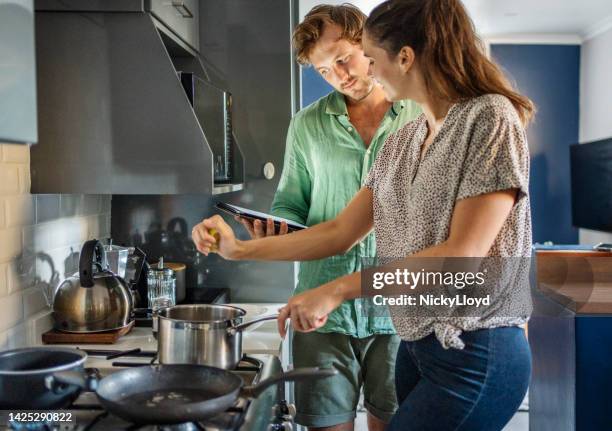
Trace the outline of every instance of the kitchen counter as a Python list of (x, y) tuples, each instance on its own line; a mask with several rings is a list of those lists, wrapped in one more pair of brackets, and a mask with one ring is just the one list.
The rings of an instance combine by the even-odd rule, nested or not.
[(580, 250), (571, 249), (567, 250), (536, 250), (537, 278), (537, 286), (538, 290), (572, 312), (579, 314), (612, 314), (612, 253), (589, 250)]
[(540, 291), (568, 309), (579, 314), (608, 314), (612, 315), (612, 282), (594, 284), (591, 282), (578, 282), (571, 285), (561, 287), (549, 285), (545, 283), (540, 283), (539, 286)]

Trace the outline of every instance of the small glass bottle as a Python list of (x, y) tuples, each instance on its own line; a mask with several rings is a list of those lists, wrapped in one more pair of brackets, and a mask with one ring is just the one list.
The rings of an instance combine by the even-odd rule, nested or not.
[(148, 305), (151, 311), (152, 323), (152, 331), (155, 338), (157, 338), (158, 328), (158, 314), (159, 310), (172, 306), (176, 304), (176, 280), (174, 272), (171, 268), (165, 268), (163, 262), (163, 257), (161, 257), (157, 265), (151, 265), (147, 277)]
[(154, 312), (162, 308), (175, 305), (176, 301), (176, 280), (174, 272), (171, 268), (164, 267), (163, 260), (163, 256), (155, 267), (153, 264), (148, 272), (147, 282), (148, 296), (148, 307)]

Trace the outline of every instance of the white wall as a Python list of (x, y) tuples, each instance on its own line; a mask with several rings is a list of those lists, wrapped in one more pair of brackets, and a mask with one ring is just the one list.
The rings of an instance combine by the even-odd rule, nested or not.
[[(52, 323), (49, 311), (41, 288), (55, 287), (63, 279), (74, 272), (79, 258), (73, 254), (79, 252), (83, 242), (91, 237), (104, 238), (109, 236), (111, 196), (89, 195), (30, 195), (30, 150), (27, 145), (5, 144), (0, 143), (0, 350), (21, 347), (40, 343), (40, 333), (50, 329)], [(53, 278), (49, 260), (53, 262), (56, 273)]]
[[(612, 137), (612, 27), (606, 31), (588, 40), (584, 41), (581, 50), (580, 89), (580, 142), (587, 142)], [(598, 232), (580, 228), (580, 244), (591, 244), (599, 242), (612, 242), (612, 233)]]
[(347, 2), (352, 4), (356, 6), (362, 10), (366, 15), (369, 15), (373, 8), (380, 4), (384, 0), (352, 0), (348, 1), (340, 0), (299, 0), (299, 11), (300, 17), (299, 21), (301, 22), (306, 14), (315, 6), (322, 4), (334, 4), (338, 5)]

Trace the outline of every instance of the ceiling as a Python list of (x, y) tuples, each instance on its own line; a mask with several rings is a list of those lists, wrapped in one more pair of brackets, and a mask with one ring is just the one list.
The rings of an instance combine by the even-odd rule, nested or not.
[[(580, 39), (587, 39), (612, 27), (612, 0), (463, 0), (475, 24), (478, 31), (482, 36), (489, 38), (514, 35), (540, 35), (573, 36)], [(340, 4), (347, 0), (300, 0), (300, 11), (301, 17), (315, 5), (323, 3)], [(352, 3), (359, 7), (368, 15), (381, 0), (353, 0)]]

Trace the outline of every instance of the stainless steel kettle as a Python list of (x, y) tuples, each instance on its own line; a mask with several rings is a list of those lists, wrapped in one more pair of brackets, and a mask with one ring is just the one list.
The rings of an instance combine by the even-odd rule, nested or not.
[(133, 299), (125, 280), (106, 269), (101, 264), (105, 262), (104, 249), (98, 240), (94, 239), (85, 242), (81, 251), (79, 262), (79, 272), (63, 281), (56, 290), (53, 301), (53, 317), (57, 331), (84, 333), (107, 331), (121, 328), (126, 326), (132, 322)]

